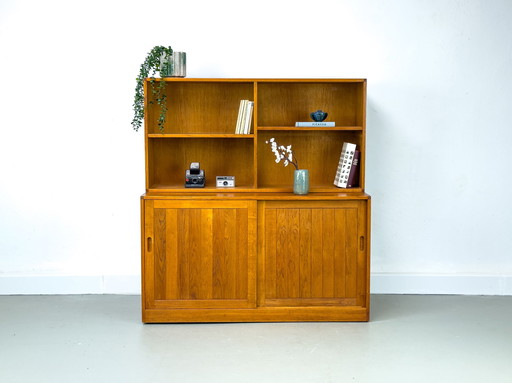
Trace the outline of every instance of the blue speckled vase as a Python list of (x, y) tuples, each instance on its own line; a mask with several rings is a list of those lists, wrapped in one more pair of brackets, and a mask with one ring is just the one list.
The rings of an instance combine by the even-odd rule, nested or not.
[(309, 190), (309, 174), (308, 170), (302, 169), (298, 170), (294, 170), (294, 194), (300, 195), (304, 195), (308, 194)]

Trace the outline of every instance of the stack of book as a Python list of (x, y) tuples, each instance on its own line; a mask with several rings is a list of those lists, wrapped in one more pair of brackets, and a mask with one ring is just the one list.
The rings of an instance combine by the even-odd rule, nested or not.
[(237, 122), (235, 130), (235, 134), (251, 134), (251, 124), (254, 105), (254, 101), (245, 100), (241, 100), (240, 105)]
[(357, 186), (358, 181), (359, 167), (359, 162), (360, 152), (356, 148), (356, 144), (349, 143), (345, 142), (343, 145), (341, 154), (334, 182), (335, 186), (343, 188), (348, 188)]

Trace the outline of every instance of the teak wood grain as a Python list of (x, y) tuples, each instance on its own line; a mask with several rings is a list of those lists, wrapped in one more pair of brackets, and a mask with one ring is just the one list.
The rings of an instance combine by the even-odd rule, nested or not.
[[(215, 175), (231, 175), (237, 178), (237, 186), (233, 192), (245, 192), (253, 190), (278, 191), (292, 191), (290, 185), (293, 179), (293, 168), (275, 164), (272, 153), (266, 143), (272, 136), (284, 145), (292, 145), (301, 168), (310, 170), (310, 187), (313, 192), (338, 192), (333, 182), (344, 141), (356, 143), (361, 152), (359, 185), (345, 191), (359, 193), (365, 190), (366, 80), (358, 79), (171, 79), (165, 79), (168, 112), (164, 132), (160, 132), (157, 123), (160, 111), (151, 93), (149, 80), (145, 83), (147, 98), (146, 102), (147, 110), (145, 121), (146, 175), (146, 192), (185, 190), (183, 176), (191, 162), (200, 162), (206, 172), (206, 191), (215, 188)], [(241, 99), (254, 100), (254, 111), (250, 136), (234, 134)], [(328, 120), (336, 122), (336, 128), (295, 128), (295, 121), (310, 121), (309, 112), (322, 109), (329, 113)]]
[[(370, 265), (370, 197), (365, 193), (366, 139), (366, 79), (210, 79), (168, 78), (155, 81), (165, 81), (168, 113), (164, 131), (157, 129), (159, 108), (151, 93), (149, 79), (145, 84), (145, 137), (146, 193), (141, 200), (142, 298), (142, 320), (147, 323), (164, 322), (369, 321)], [(275, 158), (266, 142), (273, 137), (282, 145), (292, 145), (301, 168), (310, 170), (310, 194), (293, 195), (293, 167), (275, 163)], [(336, 188), (333, 184), (343, 142), (354, 142), (361, 152), (359, 185), (349, 189)], [(254, 100), (254, 113), (249, 136), (234, 134), (241, 99)], [(200, 162), (206, 174), (206, 188), (190, 189), (184, 187), (184, 175), (191, 162)], [(295, 128), (295, 121), (310, 121), (309, 113), (320, 108), (329, 113), (328, 120), (337, 122), (334, 128)], [(216, 188), (215, 179), (219, 174), (236, 176), (236, 187), (231, 189)]]
[(149, 288), (146, 308), (179, 308), (236, 307), (255, 307), (255, 265), (256, 209), (255, 202), (227, 201), (189, 204), (185, 201), (146, 201), (146, 241), (154, 244), (145, 248), (145, 286)]
[[(357, 277), (359, 270), (366, 273), (366, 257), (358, 258), (360, 239), (366, 237), (365, 228), (359, 225), (359, 220), (366, 221), (365, 203), (349, 201), (351, 202), (321, 203), (284, 204), (277, 202), (266, 202), (264, 210), (264, 253), (265, 263), (264, 278), (265, 288), (261, 293), (264, 297), (264, 301), (259, 300), (261, 305), (275, 305), (275, 300), (285, 305), (285, 300), (290, 299), (289, 304), (297, 305), (302, 300), (307, 299), (307, 305), (314, 305), (317, 299), (319, 305), (327, 305), (330, 299), (340, 302), (356, 302), (358, 295)], [(367, 286), (360, 286), (359, 294), (365, 295)]]

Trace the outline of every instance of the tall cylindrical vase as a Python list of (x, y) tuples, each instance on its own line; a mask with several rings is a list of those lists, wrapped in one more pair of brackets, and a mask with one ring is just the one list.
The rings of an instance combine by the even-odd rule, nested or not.
[(309, 174), (308, 170), (304, 169), (299, 169), (301, 170), (295, 170), (294, 175), (294, 188), (293, 190), (294, 194), (300, 195), (304, 195), (308, 194), (309, 190)]
[(186, 77), (186, 52), (178, 52), (174, 51), (171, 56), (164, 59), (164, 64), (162, 67), (161, 77)]

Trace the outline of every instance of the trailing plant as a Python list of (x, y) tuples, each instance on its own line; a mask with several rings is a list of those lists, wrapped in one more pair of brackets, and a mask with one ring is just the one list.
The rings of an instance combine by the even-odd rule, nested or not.
[(160, 113), (158, 121), (159, 130), (163, 132), (166, 119), (167, 109), (165, 89), (166, 85), (165, 81), (155, 81), (155, 75), (158, 71), (162, 78), (163, 67), (173, 52), (172, 47), (155, 46), (147, 55), (140, 67), (139, 74), (136, 80), (135, 94), (133, 107), (134, 111), (134, 117), (131, 124), (136, 132), (142, 126), (142, 122), (144, 118), (144, 80), (149, 77), (151, 86), (150, 86), (154, 101), (150, 100), (150, 104), (156, 102), (160, 107)]

